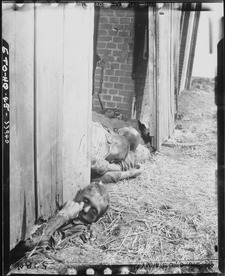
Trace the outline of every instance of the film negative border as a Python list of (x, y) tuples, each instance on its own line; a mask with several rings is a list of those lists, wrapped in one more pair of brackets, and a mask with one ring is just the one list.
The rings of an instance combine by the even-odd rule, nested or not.
[[(219, 131), (218, 136), (218, 168), (217, 175), (218, 179), (219, 225), (219, 266), (222, 273), (224, 270), (225, 251), (223, 245), (222, 247), (224, 232), (224, 225), (223, 221), (224, 217), (224, 169), (225, 165), (224, 160), (224, 110), (225, 106), (224, 95), (224, 77), (223, 56), (222, 58), (224, 46), (222, 40), (218, 46), (218, 74), (216, 94), (216, 103), (218, 107), (218, 127)], [(3, 173), (3, 191), (4, 199), (3, 203), (4, 211), (9, 207), (9, 187), (10, 183), (9, 176), (9, 150), (10, 142), (9, 144), (10, 132), (10, 110), (9, 93), (10, 89), (9, 80), (9, 56), (10, 52), (8, 43), (3, 39), (2, 46), (2, 89), (3, 87), (2, 96), (2, 111), (3, 117), (2, 121), (3, 129), (3, 160), (4, 164)], [(72, 266), (67, 268), (73, 270), (74, 274), (85, 275), (101, 274), (105, 275), (116, 274), (123, 274), (144, 273), (148, 267), (163, 267), (161, 268), (177, 266), (177, 267), (184, 266), (205, 266), (212, 267), (214, 263), (189, 262), (176, 264), (163, 262), (161, 263), (154, 263), (135, 265), (128, 265), (100, 266), (96, 265), (90, 266)], [(129, 6), (147, 6), (153, 3), (161, 3), (161, 1), (142, 2), (138, 3), (135, 1), (130, 1), (127, 3), (121, 3), (119, 2), (115, 3), (110, 1), (98, 2), (96, 0), (95, 5), (107, 8), (111, 5), (117, 5), (126, 8)], [(9, 246), (6, 244), (9, 239), (9, 232), (4, 231), (5, 239), (6, 243), (4, 245), (4, 255), (8, 257)], [(60, 1), (53, 2), (51, 1), (30, 1), (39, 4), (51, 2), (53, 6), (58, 5)], [(4, 226), (6, 230), (9, 225), (9, 220), (7, 219), (7, 215), (4, 214)], [(93, 3), (93, 1), (81, 1), (77, 2), (71, 1), (67, 2), (78, 4)], [(31, 264), (21, 262), (17, 264), (18, 268), (25, 266), (28, 268)], [(22, 8), (26, 1), (23, 2), (15, 1), (17, 8)], [(6, 274), (9, 264), (7, 261), (5, 264), (5, 272)], [(206, 3), (211, 3), (212, 1), (203, 1)], [(219, 275), (216, 273), (212, 273), (209, 275)], [(171, 1), (162, 1), (166, 3)], [(181, 3), (182, 1), (173, 1)], [(193, 2), (191, 1), (183, 1), (186, 2)], [(220, 1), (213, 1), (216, 2), (222, 2)]]
[(9, 67), (9, 45), (3, 38), (2, 43), (2, 95), (1, 99), (2, 103), (2, 146), (3, 152), (2, 159), (3, 157), (2, 164), (2, 189), (3, 193), (2, 204), (3, 219), (4, 223), (2, 223), (2, 233), (4, 233), (4, 238), (2, 242), (4, 255), (6, 257), (4, 265), (4, 272), (6, 272), (9, 266), (9, 238), (10, 240), (9, 233), (9, 199), (10, 197), (9, 192), (10, 178), (9, 180), (10, 170), (9, 152), (10, 140), (10, 100), (9, 102), (10, 95), (9, 72), (10, 68)]

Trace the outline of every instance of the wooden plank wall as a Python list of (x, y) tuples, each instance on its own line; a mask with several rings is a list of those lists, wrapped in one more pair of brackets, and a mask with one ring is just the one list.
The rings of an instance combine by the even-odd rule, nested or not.
[(79, 188), (86, 186), (90, 183), (90, 173), (91, 101), (93, 54), (94, 7), (91, 3), (85, 8), (80, 5), (73, 6), (66, 4), (60, 4), (54, 8), (47, 3), (36, 7), (31, 2), (14, 11), (14, 4), (4, 4), (3, 13), (3, 37), (10, 45), (10, 101), (11, 105), (10, 118), (11, 133), (10, 140), (10, 249), (26, 236), (27, 231), (34, 223), (36, 218), (48, 218), (54, 213), (58, 205), (74, 197)]
[(35, 93), (36, 115), (36, 127), (35, 131), (36, 137), (36, 144), (37, 194), (37, 199), (38, 217), (45, 219), (54, 214), (57, 206), (62, 204), (63, 196), (62, 189), (63, 180), (62, 169), (62, 144), (63, 126), (62, 122), (63, 112), (63, 103), (62, 99), (63, 95), (64, 45), (63, 46), (64, 22), (64, 12), (62, 3), (57, 7), (52, 8), (49, 3), (35, 7)]
[(156, 11), (154, 7), (150, 5), (149, 9), (148, 14), (149, 25), (148, 23), (149, 35), (149, 44), (148, 42), (149, 48), (148, 72), (149, 84), (149, 117), (150, 115), (149, 130), (150, 136), (154, 137), (152, 143), (152, 145), (155, 149), (157, 145), (156, 142), (156, 138), (157, 132), (156, 125), (157, 127), (156, 120)]
[[(94, 7), (92, 3), (85, 8), (78, 6), (74, 9), (67, 5), (65, 6), (64, 37), (64, 82), (63, 105), (63, 179), (64, 183), (63, 188), (63, 199), (64, 201), (74, 197), (78, 189), (87, 185), (90, 183), (90, 162), (91, 112), (92, 77), (93, 57), (93, 34), (94, 28), (93, 24), (94, 16)], [(71, 25), (73, 29), (74, 36), (71, 32)]]
[(162, 143), (170, 137), (173, 131), (174, 127), (174, 82), (173, 80), (174, 76), (173, 61), (174, 63), (173, 52), (173, 39), (172, 12), (172, 4), (168, 3), (164, 5), (163, 10), (156, 13), (157, 21), (157, 31), (156, 35), (158, 36), (157, 51), (157, 140), (157, 149), (160, 150)]
[[(186, 30), (183, 29), (182, 32), (185, 32), (186, 38), (186, 40), (185, 45), (181, 46), (182, 47), (183, 47), (184, 54), (182, 66), (180, 69), (181, 70), (180, 83), (179, 92), (180, 92), (185, 89), (186, 77), (187, 79), (188, 62), (191, 49), (191, 44), (193, 28), (195, 15), (196, 12), (190, 12), (189, 18), (188, 16), (187, 18), (188, 22), (184, 22), (184, 26), (188, 29)], [(195, 4), (194, 4), (192, 5), (197, 5)]]
[(9, 88), (10, 96), (10, 223), (11, 227), (10, 238), (11, 247), (15, 246), (15, 244), (25, 237), (26, 229), (32, 226), (35, 220), (34, 195), (34, 105), (34, 62), (34, 14), (33, 5), (26, 7), (25, 12), (18, 12), (13, 10), (14, 4), (3, 4), (2, 24), (2, 38), (6, 40), (9, 44), (9, 50), (10, 54), (9, 59), (10, 63), (9, 66), (10, 70), (9, 74), (10, 84)]
[(176, 114), (178, 110), (178, 104), (179, 84), (179, 62), (180, 42), (180, 31), (181, 19), (182, 19), (181, 15), (181, 11), (177, 10), (176, 8), (176, 4), (173, 4), (172, 15), (172, 26), (173, 36), (172, 34), (173, 39), (172, 43), (173, 51), (173, 64), (174, 78), (174, 82), (175, 104), (174, 102), (175, 114)]

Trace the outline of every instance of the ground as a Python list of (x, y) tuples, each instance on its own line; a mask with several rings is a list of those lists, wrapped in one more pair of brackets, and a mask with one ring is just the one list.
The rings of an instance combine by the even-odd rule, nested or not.
[[(136, 273), (177, 273), (207, 271), (212, 272), (217, 271), (217, 207), (216, 180), (215, 170), (217, 166), (216, 159), (217, 140), (216, 117), (216, 106), (214, 100), (214, 80), (195, 78), (192, 82), (192, 86), (190, 90), (182, 92), (179, 98), (179, 109), (174, 134), (162, 146), (161, 150), (152, 154), (151, 159), (144, 164), (144, 173), (137, 178), (107, 185), (110, 196), (110, 207), (106, 215), (93, 225), (91, 239), (85, 244), (76, 240), (71, 240), (61, 249), (50, 252), (50, 258), (40, 255), (32, 256), (31, 261), (36, 263), (45, 261), (47, 268), (40, 265), (38, 269), (29, 269), (29, 273), (37, 273), (74, 274), (73, 265), (90, 264), (101, 264), (111, 265), (120, 264), (141, 264)], [(17, 272), (26, 273), (27, 269), (25, 265)]]

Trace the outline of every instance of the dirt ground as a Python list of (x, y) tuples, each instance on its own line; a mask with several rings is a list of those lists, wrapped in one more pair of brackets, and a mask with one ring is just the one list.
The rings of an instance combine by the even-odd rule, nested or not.
[[(47, 269), (29, 269), (29, 273), (74, 274), (74, 265), (88, 265), (101, 264), (105, 265), (132, 264), (141, 265), (134, 273), (177, 273), (206, 271), (211, 272), (217, 271), (217, 262), (218, 256), (216, 251), (217, 241), (217, 207), (216, 180), (215, 171), (217, 166), (216, 159), (217, 139), (216, 116), (216, 106), (214, 102), (214, 80), (195, 78), (192, 82), (192, 86), (190, 90), (182, 92), (179, 98), (179, 111), (174, 133), (170, 139), (164, 143), (160, 152), (153, 153), (150, 160), (143, 164), (144, 172), (139, 178), (119, 182), (115, 184), (111, 184), (107, 186), (110, 196), (110, 207), (106, 215), (92, 226), (92, 235), (89, 241), (84, 244), (77, 240), (70, 241), (63, 249), (51, 252), (51, 256), (57, 257), (58, 261), (53, 258), (47, 259), (43, 256), (34, 256), (32, 260), (38, 262), (45, 262)], [(28, 273), (24, 266), (18, 273)]]

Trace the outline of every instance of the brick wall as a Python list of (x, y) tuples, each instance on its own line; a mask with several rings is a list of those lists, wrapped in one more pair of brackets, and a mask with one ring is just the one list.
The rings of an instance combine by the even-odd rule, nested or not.
[[(131, 109), (134, 96), (135, 84), (134, 80), (132, 78), (133, 62), (134, 40), (134, 10), (130, 8), (123, 9), (114, 7), (109, 9), (101, 8), (100, 12), (97, 45), (97, 53), (104, 62), (104, 75), (101, 98), (104, 108), (117, 108), (123, 115), (123, 119), (129, 119), (131, 116)], [(96, 68), (94, 82), (93, 110), (100, 111), (101, 109), (98, 98), (98, 94), (100, 86), (101, 72), (100, 62), (98, 63)]]

